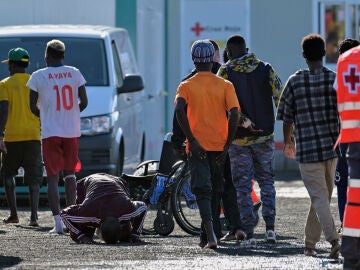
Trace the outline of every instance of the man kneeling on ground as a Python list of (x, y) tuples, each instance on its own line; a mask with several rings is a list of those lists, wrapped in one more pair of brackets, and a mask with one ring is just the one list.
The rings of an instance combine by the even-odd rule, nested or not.
[(99, 173), (80, 179), (77, 183), (77, 195), (76, 204), (69, 207), (61, 211), (60, 217), (69, 230), (71, 238), (76, 242), (82, 244), (89, 244), (94, 243), (93, 238), (96, 228), (100, 228), (101, 237), (105, 243), (113, 244), (119, 241), (134, 241), (138, 240), (143, 227), (143, 223), (146, 213), (147, 208), (144, 202), (136, 201), (131, 201), (130, 194), (127, 182), (120, 177)]

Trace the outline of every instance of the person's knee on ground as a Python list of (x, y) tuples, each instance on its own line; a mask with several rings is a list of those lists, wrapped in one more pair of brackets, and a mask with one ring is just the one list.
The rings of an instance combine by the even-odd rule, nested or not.
[[(119, 220), (117, 218), (113, 217), (107, 217), (102, 223), (100, 226), (100, 231), (102, 240), (106, 243), (109, 244), (114, 244), (118, 242), (119, 240), (120, 234), (123, 238), (124, 237), (126, 230), (127, 232), (126, 227), (121, 225)], [(124, 230), (124, 234), (121, 234), (122, 229), (126, 229)], [(129, 231), (129, 235), (130, 233), (132, 231)]]
[(4, 180), (5, 189), (6, 197), (10, 211), (10, 216), (6, 219), (4, 219), (4, 222), (7, 223), (18, 223), (17, 209), (16, 200), (15, 186), (16, 186), (15, 182), (15, 178), (11, 176), (12, 177), (6, 177)]
[(75, 204), (76, 200), (76, 178), (75, 174), (71, 173), (72, 174), (68, 174), (63, 178), (64, 182), (65, 192), (66, 206), (69, 206)]

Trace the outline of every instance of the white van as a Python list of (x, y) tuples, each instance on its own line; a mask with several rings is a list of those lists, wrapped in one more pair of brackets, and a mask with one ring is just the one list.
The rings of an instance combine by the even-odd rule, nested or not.
[[(16, 47), (22, 47), (30, 53), (30, 65), (26, 72), (30, 73), (45, 66), (44, 53), (47, 42), (52, 39), (61, 39), (66, 45), (64, 64), (77, 67), (83, 74), (87, 82), (86, 86), (88, 98), (88, 106), (81, 114), (81, 132), (79, 156), (82, 164), (82, 171), (77, 174), (78, 178), (96, 172), (104, 172), (119, 175), (123, 172), (132, 172), (138, 163), (144, 159), (145, 151), (145, 135), (143, 113), (144, 94), (143, 89), (143, 81), (138, 71), (131, 43), (125, 29), (104, 26), (76, 25), (23, 25), (19, 26), (0, 27), (0, 59), (7, 59), (7, 54), (10, 49)], [(7, 65), (0, 64), (0, 80), (10, 75)]]

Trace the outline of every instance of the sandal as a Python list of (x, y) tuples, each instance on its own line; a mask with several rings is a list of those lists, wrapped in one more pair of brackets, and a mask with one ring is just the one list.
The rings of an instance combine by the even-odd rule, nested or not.
[(30, 220), (29, 225), (30, 226), (34, 227), (38, 227), (39, 225), (37, 221), (38, 220)]
[(19, 223), (19, 220), (17, 216), (10, 216), (6, 219), (3, 219), (3, 222), (7, 224), (10, 223)]

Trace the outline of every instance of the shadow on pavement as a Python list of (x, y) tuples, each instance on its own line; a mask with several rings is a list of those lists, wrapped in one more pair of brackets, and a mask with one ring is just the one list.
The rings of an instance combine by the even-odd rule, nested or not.
[(22, 262), (22, 259), (18, 258), (20, 257), (8, 256), (0, 256), (0, 265), (1, 269), (2, 269), (6, 267), (11, 267), (16, 265)]

